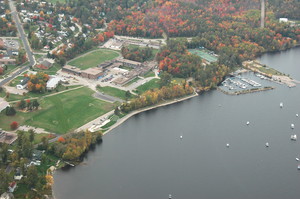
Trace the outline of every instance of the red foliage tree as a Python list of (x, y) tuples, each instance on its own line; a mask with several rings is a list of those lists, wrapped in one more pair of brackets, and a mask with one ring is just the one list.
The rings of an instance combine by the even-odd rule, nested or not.
[(19, 124), (15, 121), (13, 121), (10, 125), (10, 126), (12, 130), (16, 130), (18, 128)]

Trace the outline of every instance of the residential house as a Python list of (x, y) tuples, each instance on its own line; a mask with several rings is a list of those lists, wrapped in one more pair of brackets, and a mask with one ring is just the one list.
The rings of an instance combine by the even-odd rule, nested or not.
[(4, 132), (1, 128), (0, 131), (0, 143), (5, 143), (10, 145), (11, 144), (17, 140), (18, 136), (16, 133), (8, 132)]
[(30, 79), (29, 77), (25, 77), (19, 82), (21, 83), (17, 85), (16, 88), (22, 90), (20, 89), (25, 89), (27, 86), (27, 84)]
[(16, 188), (17, 188), (17, 184), (14, 180), (13, 182), (9, 183), (9, 187), (8, 188), (10, 193), (13, 193)]
[(1, 98), (0, 99), (0, 112), (1, 112), (5, 109), (7, 109), (5, 108), (10, 106), (8, 102)]
[(54, 63), (54, 60), (52, 59), (44, 59), (41, 63), (37, 65), (38, 68), (43, 69), (47, 69), (51, 68)]
[(6, 193), (3, 193), (0, 197), (0, 199), (14, 199), (14, 198), (13, 194), (5, 192)]

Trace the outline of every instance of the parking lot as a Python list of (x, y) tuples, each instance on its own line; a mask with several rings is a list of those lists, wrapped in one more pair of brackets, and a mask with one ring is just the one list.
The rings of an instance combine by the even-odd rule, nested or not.
[(18, 50), (19, 48), (19, 41), (18, 40), (10, 39), (5, 39), (4, 42), (7, 49), (13, 49)]

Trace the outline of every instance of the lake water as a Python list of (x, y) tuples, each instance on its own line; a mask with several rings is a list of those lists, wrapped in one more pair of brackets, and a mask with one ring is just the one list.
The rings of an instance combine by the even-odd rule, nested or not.
[[(167, 199), (170, 193), (173, 199), (193, 199), (197, 198), (214, 199), (280, 199), (284, 198), (295, 199), (300, 197), (300, 172), (297, 168), (298, 163), (295, 158), (300, 156), (300, 140), (295, 142), (290, 140), (291, 133), (300, 136), (300, 117), (296, 117), (296, 113), (300, 113), (300, 84), (296, 88), (292, 88), (274, 83), (269, 83), (277, 89), (268, 91), (236, 96), (230, 96), (217, 91), (208, 92), (198, 97), (176, 104), (145, 112), (131, 118), (105, 136), (102, 144), (93, 151), (89, 152), (82, 164), (68, 170), (58, 170), (55, 174), (54, 194), (57, 199), (138, 199)], [(261, 62), (290, 75), (296, 79), (300, 80), (300, 47), (284, 52), (264, 55), (260, 58)], [(283, 108), (278, 107), (281, 101), (285, 104)], [(295, 124), (295, 130), (290, 129), (291, 123)], [(266, 142), (270, 144), (269, 148), (264, 147)], [(225, 147), (227, 143), (231, 144), (229, 148)], [(250, 125), (245, 125), (248, 120)]]

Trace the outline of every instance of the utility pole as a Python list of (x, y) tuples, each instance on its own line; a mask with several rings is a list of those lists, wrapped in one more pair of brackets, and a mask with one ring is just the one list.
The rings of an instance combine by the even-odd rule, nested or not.
[(264, 28), (265, 26), (265, 0), (261, 0), (261, 28)]

